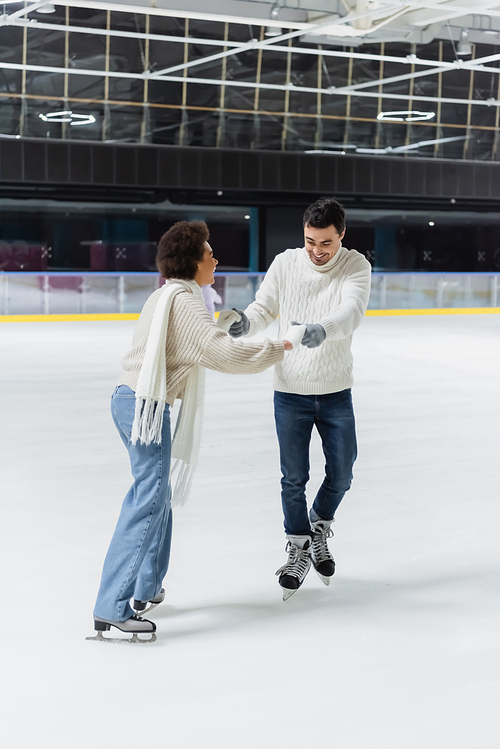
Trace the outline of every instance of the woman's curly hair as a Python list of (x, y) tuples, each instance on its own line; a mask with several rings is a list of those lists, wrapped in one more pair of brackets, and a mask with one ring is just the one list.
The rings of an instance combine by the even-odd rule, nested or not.
[(156, 259), (156, 265), (162, 277), (167, 279), (172, 278), (191, 280), (195, 277), (198, 262), (202, 260), (204, 253), (204, 244), (209, 238), (209, 229), (204, 221), (181, 221), (173, 225), (160, 239)]

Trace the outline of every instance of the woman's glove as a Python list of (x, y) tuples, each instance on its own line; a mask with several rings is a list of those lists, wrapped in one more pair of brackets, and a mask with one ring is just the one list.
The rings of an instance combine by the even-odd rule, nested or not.
[[(321, 345), (324, 341), (326, 337), (326, 330), (319, 324), (305, 324), (306, 329), (302, 339), (301, 344), (309, 348), (315, 348)], [(300, 325), (302, 324), (300, 323), (292, 321), (291, 326)]]
[(228, 331), (229, 335), (234, 338), (238, 338), (248, 334), (250, 327), (250, 323), (247, 317), (243, 311), (236, 308), (232, 308), (239, 316), (240, 314), (240, 319), (231, 324)]

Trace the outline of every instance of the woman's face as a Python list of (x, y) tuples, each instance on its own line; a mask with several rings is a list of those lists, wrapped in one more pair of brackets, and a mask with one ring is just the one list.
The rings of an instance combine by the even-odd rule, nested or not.
[(213, 256), (213, 252), (208, 242), (204, 242), (204, 253), (202, 259), (197, 264), (197, 271), (194, 277), (199, 286), (210, 285), (214, 283), (214, 272), (218, 262)]

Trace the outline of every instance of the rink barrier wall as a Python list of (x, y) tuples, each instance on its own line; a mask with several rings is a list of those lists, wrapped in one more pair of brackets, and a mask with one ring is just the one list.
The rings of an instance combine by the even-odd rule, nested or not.
[[(139, 313), (121, 314), (84, 314), (62, 315), (0, 315), (0, 323), (18, 322), (72, 322), (95, 321), (120, 321), (135, 320), (139, 319)], [(500, 308), (490, 308), (458, 308), (424, 309), (417, 310), (413, 309), (381, 310), (367, 310), (365, 317), (393, 316), (444, 315), (488, 314), (500, 314)], [(217, 318), (219, 313), (217, 311), (214, 316)]]
[[(0, 271), (0, 321), (6, 322), (120, 320), (136, 320), (148, 297), (163, 284), (163, 280), (157, 272), (22, 271)], [(482, 314), (498, 310), (500, 303), (500, 273), (490, 272), (462, 273), (442, 273), (402, 271), (387, 272), (378, 270), (372, 273), (372, 284), (367, 314), (371, 316), (449, 314)], [(265, 272), (216, 272), (214, 286), (222, 301), (221, 308), (228, 309), (233, 307), (244, 309), (254, 300)]]

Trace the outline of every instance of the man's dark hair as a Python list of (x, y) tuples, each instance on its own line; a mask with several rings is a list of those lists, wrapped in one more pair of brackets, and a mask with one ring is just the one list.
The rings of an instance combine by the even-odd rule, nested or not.
[(345, 211), (342, 205), (338, 201), (333, 198), (323, 198), (318, 200), (307, 208), (303, 217), (303, 227), (308, 225), (314, 228), (324, 229), (333, 225), (340, 236), (345, 228)]
[(207, 225), (202, 221), (181, 221), (173, 225), (161, 238), (158, 245), (158, 251), (156, 257), (156, 265), (163, 278), (175, 278), (191, 280), (195, 277), (198, 262), (202, 260), (204, 253), (204, 243), (208, 240), (209, 232)]

